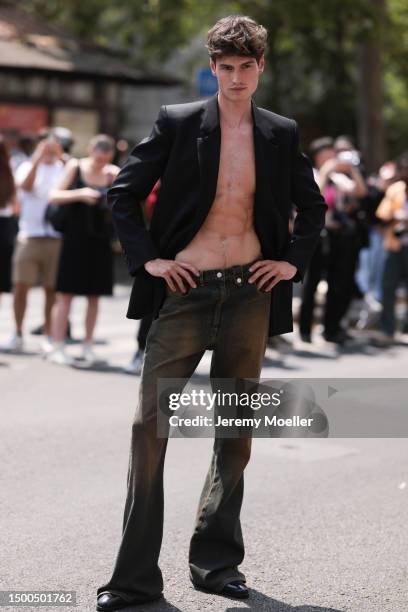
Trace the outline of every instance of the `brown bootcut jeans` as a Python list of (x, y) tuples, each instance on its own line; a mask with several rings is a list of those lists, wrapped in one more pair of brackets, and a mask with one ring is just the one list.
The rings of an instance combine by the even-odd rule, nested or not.
[[(202, 271), (196, 288), (189, 288), (186, 293), (168, 291), (159, 315), (153, 322), (148, 335), (139, 391), (139, 402), (133, 422), (128, 475), (128, 488), (124, 514), (122, 538), (111, 579), (97, 590), (97, 595), (108, 591), (130, 602), (142, 602), (160, 595), (163, 589), (163, 581), (158, 562), (162, 540), (164, 500), (163, 485), (163, 469), (168, 438), (157, 436), (157, 380), (163, 378), (182, 378), (188, 380), (194, 373), (206, 349), (213, 350), (209, 379), (226, 378), (252, 378), (259, 379), (267, 342), (271, 293), (259, 290), (254, 283), (248, 283), (250, 263), (228, 268)], [(240, 519), (244, 485), (243, 473), (250, 457), (252, 439), (250, 435), (242, 438), (215, 437), (211, 462), (199, 502), (196, 522), (189, 549), (190, 578), (194, 584), (219, 593), (227, 583), (236, 580), (245, 581), (245, 576), (237, 569), (244, 557), (244, 547)]]

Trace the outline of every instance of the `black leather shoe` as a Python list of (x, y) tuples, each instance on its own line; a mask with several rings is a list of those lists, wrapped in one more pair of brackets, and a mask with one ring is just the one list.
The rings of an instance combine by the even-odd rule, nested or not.
[(247, 588), (244, 583), (236, 581), (238, 582), (233, 582), (226, 584), (220, 594), (232, 597), (242, 599), (249, 598), (249, 592)]
[(131, 605), (130, 602), (124, 600), (124, 599), (117, 595), (108, 592), (102, 594), (98, 596), (97, 601), (97, 611), (112, 611), (124, 608), (125, 607)]
[(117, 595), (113, 594), (109, 592), (101, 593), (97, 598), (97, 605), (96, 610), (99, 612), (111, 612), (122, 609), (129, 606), (134, 605), (141, 604), (163, 598), (161, 594), (141, 601), (139, 600), (130, 602), (125, 600), (121, 597)]
[(225, 585), (221, 591), (214, 591), (201, 586), (197, 585), (193, 583), (195, 589), (208, 593), (230, 597), (238, 599), (245, 599), (249, 597), (249, 592), (247, 588), (242, 581), (234, 581)]

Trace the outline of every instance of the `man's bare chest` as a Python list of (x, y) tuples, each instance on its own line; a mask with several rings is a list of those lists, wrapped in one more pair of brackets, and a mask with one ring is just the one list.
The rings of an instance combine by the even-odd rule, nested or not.
[(218, 177), (218, 188), (225, 188), (229, 189), (240, 188), (246, 193), (252, 193), (255, 189), (255, 163), (253, 133), (252, 129), (247, 129), (242, 132), (230, 130), (222, 130), (221, 143), (219, 172)]

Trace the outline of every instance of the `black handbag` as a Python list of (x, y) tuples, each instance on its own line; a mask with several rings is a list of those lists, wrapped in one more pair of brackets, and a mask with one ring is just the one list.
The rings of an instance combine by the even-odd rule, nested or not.
[(46, 208), (44, 218), (46, 222), (50, 223), (55, 231), (62, 233), (66, 232), (69, 226), (71, 213), (71, 204), (64, 204), (60, 205), (54, 204), (48, 204)]

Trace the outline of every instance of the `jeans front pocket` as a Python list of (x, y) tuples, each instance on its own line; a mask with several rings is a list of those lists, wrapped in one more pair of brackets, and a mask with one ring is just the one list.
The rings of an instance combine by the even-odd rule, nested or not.
[(168, 285), (166, 287), (166, 296), (169, 297), (181, 297), (183, 298), (189, 295), (191, 289), (190, 285), (185, 286), (186, 290), (184, 293), (177, 287), (176, 291), (172, 291)]
[[(254, 283), (248, 283), (249, 286), (251, 286), (254, 293), (259, 296), (266, 297), (270, 297), (271, 293), (271, 291), (265, 291), (265, 285), (264, 285), (260, 288), (259, 289), (257, 285), (255, 281)], [(266, 286), (269, 282), (269, 280), (266, 284)]]

